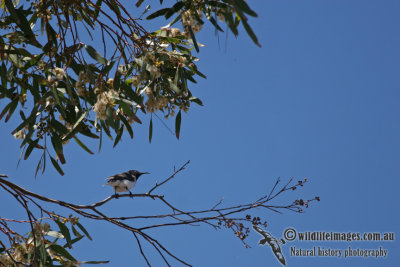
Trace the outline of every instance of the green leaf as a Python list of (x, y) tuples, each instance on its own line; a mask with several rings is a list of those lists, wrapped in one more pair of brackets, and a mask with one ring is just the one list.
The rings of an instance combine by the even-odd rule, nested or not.
[(110, 262), (111, 261), (81, 261), (78, 263), (85, 264), (106, 264)]
[(8, 113), (5, 119), (5, 122), (8, 122), (9, 118), (10, 119), (18, 104), (18, 98), (14, 99), (10, 104), (10, 106), (8, 110)]
[(205, 79), (207, 79), (207, 77), (202, 73), (196, 69), (195, 68), (195, 73), (201, 77)]
[(67, 135), (64, 136), (62, 140), (64, 141), (69, 139), (75, 134), (75, 130), (81, 122), (84, 119), (91, 109), (89, 109), (85, 111), (79, 118), (75, 123)]
[(46, 247), (44, 243), (40, 242), (39, 250), (40, 252), (40, 262), (42, 263), (46, 263), (46, 260), (49, 256), (48, 251), (47, 253)]
[(51, 141), (54, 149), (55, 150), (57, 155), (60, 160), (61, 163), (64, 164), (66, 163), (63, 153), (63, 147), (61, 138), (57, 134), (53, 132), (51, 137)]
[(129, 134), (132, 140), (133, 138), (133, 131), (131, 126), (128, 121), (123, 115), (119, 114), (119, 116), (121, 120), (124, 124), (126, 128), (127, 129)]
[(99, 137), (99, 136), (93, 133), (88, 129), (81, 129), (79, 133), (83, 135), (94, 139), (98, 139)]
[(97, 7), (99, 8), (95, 8), (94, 14), (93, 15), (96, 20), (99, 14), (99, 10), (100, 11), (103, 0), (98, 0), (96, 3), (96, 7)]
[(59, 174), (63, 176), (64, 174), (63, 170), (61, 168), (56, 160), (51, 156), (50, 157), (51, 161), (56, 170), (60, 173)]
[(191, 38), (193, 41), (194, 46), (197, 52), (199, 52), (199, 48), (196, 40), (195, 35), (191, 27), (192, 26), (188, 26), (189, 31)]
[(103, 120), (100, 120), (100, 123), (102, 127), (106, 133), (108, 137), (112, 140), (113, 140), (113, 138), (109, 130), (109, 126), (105, 124)]
[(66, 249), (59, 245), (52, 243), (49, 247), (49, 249), (61, 256), (62, 256), (70, 260), (75, 262), (77, 261)]
[(232, 13), (228, 13), (227, 11), (224, 15), (226, 23), (227, 23), (232, 32), (235, 36), (238, 36), (238, 32), (237, 27), (234, 22), (233, 18)]
[(39, 117), (38, 110), (38, 104), (36, 104), (34, 108), (33, 108), (31, 113), (29, 117), (25, 120), (14, 130), (13, 130), (12, 134), (14, 134), (22, 129), (27, 125), (35, 120), (38, 115)]
[(108, 61), (97, 52), (93, 47), (89, 45), (85, 45), (85, 48), (88, 54), (94, 59), (98, 62), (102, 64), (107, 65)]
[(71, 244), (73, 244), (79, 241), (83, 238), (84, 238), (84, 235), (82, 235), (80, 236), (75, 238), (71, 240)]
[(140, 7), (141, 3), (142, 4), (144, 0), (138, 0), (136, 4), (136, 7)]
[[(126, 83), (122, 82), (121, 85), (121, 89), (122, 87), (123, 91), (126, 95), (128, 97), (135, 102), (135, 103), (140, 105), (142, 102), (142, 98), (135, 93), (130, 86), (129, 87)], [(121, 100), (125, 102), (127, 102), (123, 100), (123, 99)]]
[(58, 220), (54, 220), (59, 227), (61, 233), (62, 233), (66, 240), (67, 244), (70, 244), (71, 242), (71, 237), (68, 227), (62, 222)]
[(40, 139), (39, 138), (34, 141), (31, 141), (27, 149), (26, 150), (24, 158), (25, 161), (29, 156), (38, 143)]
[(18, 55), (16, 54), (8, 53), (8, 56), (10, 60), (13, 64), (15, 67), (19, 68), (23, 68), (24, 65), (22, 61)]
[(118, 91), (119, 87), (120, 89), (121, 73), (119, 72), (117, 72), (114, 78), (113, 83), (113, 89), (116, 91)]
[(175, 133), (178, 140), (180, 136), (181, 120), (181, 111), (179, 111), (176, 117), (175, 124)]
[(119, 142), (122, 136), (124, 130), (123, 127), (125, 126), (121, 125), (121, 127), (119, 129), (118, 133), (114, 142), (113, 148), (114, 147), (119, 143)]
[(169, 11), (165, 14), (165, 18), (167, 19), (184, 7), (185, 3), (182, 1), (180, 1), (176, 3), (168, 10)]
[(179, 78), (179, 67), (177, 67), (174, 79), (174, 83), (176, 86)]
[(152, 116), (151, 118), (149, 128), (149, 143), (151, 143), (152, 139), (153, 129)]
[(91, 236), (89, 234), (85, 228), (78, 222), (77, 225), (81, 230), (88, 238), (88, 239), (92, 240)]
[(255, 34), (245, 19), (243, 19), (242, 15), (243, 17), (243, 15), (239, 13), (239, 15), (242, 19), (243, 20), (241, 20), (246, 31), (253, 41), (257, 46), (261, 47), (261, 45), (259, 44), (257, 36)]
[(51, 127), (56, 130), (57, 130), (59, 134), (65, 134), (69, 132), (65, 125), (64, 125), (58, 121), (53, 118), (50, 122)]
[(88, 147), (75, 136), (73, 137), (77, 144), (81, 147), (87, 152), (90, 154), (94, 154)]
[(5, 114), (6, 114), (10, 107), (12, 103), (11, 101), (10, 103), (6, 105), (2, 112), (0, 114), (0, 121)]
[(24, 33), (27, 39), (34, 45), (38, 47), (40, 47), (40, 45), (36, 39), (28, 21), (26, 17), (20, 10), (16, 10), (14, 7), (13, 1), (9, 0), (5, 0), (5, 4), (7, 8), (7, 9), (10, 13), (12, 19)]
[(146, 17), (147, 20), (150, 20), (163, 15), (167, 13), (168, 12), (170, 8), (165, 8), (161, 9), (153, 13)]
[(169, 78), (168, 81), (170, 88), (174, 91), (179, 94), (181, 91)]
[(113, 67), (116, 61), (109, 61), (107, 65), (103, 68), (102, 73), (107, 74)]
[(219, 26), (217, 22), (214, 18), (215, 17), (209, 16), (208, 19), (214, 26), (218, 31), (224, 32), (220, 26)]
[(175, 17), (176, 18), (172, 20), (168, 25), (164, 26), (165, 28), (169, 28), (170, 27), (180, 20), (181, 18), (181, 14), (179, 14), (179, 15)]
[(234, 0), (236, 6), (242, 11), (254, 17), (255, 17), (259, 16), (252, 10), (250, 8), (247, 3), (243, 0)]
[(77, 229), (73, 226), (75, 225), (71, 225), (71, 230), (72, 228), (73, 234), (77, 237), (82, 237), (85, 236), (78, 232)]
[(194, 102), (201, 106), (203, 106), (203, 104), (201, 100), (199, 98), (195, 97), (191, 97), (188, 99), (192, 102)]
[(35, 177), (36, 177), (38, 172), (40, 169), (41, 167), (42, 169), (42, 162), (43, 156), (42, 156), (37, 165), (35, 172)]

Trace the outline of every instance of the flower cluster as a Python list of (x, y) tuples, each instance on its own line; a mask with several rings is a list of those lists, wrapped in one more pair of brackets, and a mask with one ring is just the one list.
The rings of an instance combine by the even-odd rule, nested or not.
[(21, 139), (21, 140), (25, 139), (25, 131), (24, 129), (19, 131), (18, 131), (15, 133), (13, 135), (15, 139)]
[(90, 81), (87, 75), (82, 71), (81, 71), (78, 76), (78, 80), (75, 84), (75, 85), (77, 92), (78, 96), (85, 97), (88, 93), (88, 91), (86, 89), (85, 84), (90, 82)]
[(169, 104), (168, 98), (162, 95), (157, 97), (150, 95), (145, 105), (148, 112), (153, 113), (159, 110), (161, 110), (167, 108), (168, 108), (168, 102)]
[[(16, 241), (11, 249), (8, 250), (12, 258), (7, 254), (0, 254), (0, 266), (15, 266), (13, 260), (17, 261), (23, 264), (30, 264), (30, 259), (26, 256), (34, 254), (35, 247), (33, 235), (28, 238), (24, 238), (20, 236), (16, 236), (14, 241)], [(41, 224), (43, 223), (34, 223), (34, 232), (36, 240), (43, 240), (45, 235), (50, 229), (50, 225), (47, 223)]]
[(198, 19), (202, 19), (203, 15), (201, 11), (199, 10), (194, 10), (196, 11), (190, 10), (186, 10), (186, 11), (182, 13), (182, 23), (184, 27), (184, 31), (183, 35), (184, 35), (186, 39), (191, 39), (189, 28), (189, 26), (192, 30), (194, 34), (195, 33), (199, 32), (202, 28), (202, 23)]
[(63, 68), (59, 68), (58, 67), (54, 68), (53, 73), (54, 73), (57, 80), (63, 80), (65, 75), (65, 72)]
[[(107, 107), (114, 107), (115, 105), (115, 98), (119, 96), (118, 92), (117, 92), (112, 89), (111, 90), (102, 92), (98, 94), (97, 99), (97, 101), (93, 108), (97, 115), (97, 117), (101, 119), (101, 120), (105, 120), (107, 117)], [(101, 90), (97, 88), (94, 90), (96, 91)]]

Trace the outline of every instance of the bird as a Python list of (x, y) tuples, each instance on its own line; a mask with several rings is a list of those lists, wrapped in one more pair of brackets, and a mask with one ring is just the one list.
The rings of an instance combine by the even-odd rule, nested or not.
[(268, 232), (267, 232), (260, 227), (256, 225), (253, 225), (253, 229), (261, 235), (264, 237), (260, 240), (258, 244), (260, 245), (264, 245), (267, 243), (269, 244), (275, 256), (282, 265), (286, 265), (286, 261), (284, 256), (283, 255), (279, 243), (285, 244), (285, 241), (282, 239), (279, 241)]
[(107, 183), (103, 185), (109, 185), (113, 187), (116, 198), (118, 198), (118, 196), (117, 192), (125, 192), (129, 191), (131, 197), (133, 195), (131, 191), (130, 191), (135, 185), (140, 176), (144, 174), (150, 174), (147, 172), (140, 172), (136, 170), (129, 170), (129, 171), (114, 175), (107, 178), (106, 177)]

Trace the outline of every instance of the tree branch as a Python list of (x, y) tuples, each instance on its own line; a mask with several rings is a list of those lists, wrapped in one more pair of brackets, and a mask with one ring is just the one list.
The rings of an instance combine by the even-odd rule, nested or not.
[[(205, 224), (211, 226), (216, 229), (223, 227), (232, 230), (235, 235), (248, 247), (245, 240), (250, 231), (249, 229), (251, 225), (267, 224), (258, 217), (253, 217), (247, 214), (242, 217), (237, 215), (242, 214), (258, 208), (262, 208), (276, 212), (281, 212), (281, 210), (288, 210), (296, 212), (303, 212), (302, 207), (308, 207), (309, 202), (320, 199), (318, 197), (308, 200), (296, 200), (286, 205), (273, 205), (269, 203), (279, 195), (287, 191), (291, 191), (303, 185), (307, 180), (305, 179), (294, 184), (292, 179), (280, 188), (278, 188), (280, 181), (278, 178), (269, 194), (265, 195), (254, 202), (232, 206), (222, 207), (222, 199), (210, 209), (185, 211), (172, 204), (162, 195), (151, 194), (154, 190), (162, 186), (171, 180), (179, 173), (186, 168), (190, 161), (186, 161), (179, 169), (175, 169), (171, 175), (160, 183), (156, 183), (147, 193), (137, 194), (125, 194), (119, 195), (119, 198), (123, 197), (138, 198), (147, 198), (160, 201), (162, 207), (163, 207), (171, 212), (158, 214), (114, 217), (110, 217), (99, 210), (103, 205), (116, 198), (113, 194), (105, 199), (95, 203), (87, 205), (80, 205), (50, 198), (27, 190), (7, 180), (0, 178), (0, 186), (12, 195), (28, 213), (29, 221), (33, 230), (32, 222), (36, 220), (32, 212), (28, 206), (28, 200), (51, 218), (66, 218), (50, 212), (37, 202), (38, 200), (67, 208), (89, 219), (100, 220), (106, 221), (133, 233), (139, 247), (140, 253), (149, 267), (151, 265), (142, 248), (142, 245), (139, 238), (141, 237), (153, 247), (161, 257), (167, 266), (171, 265), (166, 257), (167, 255), (186, 266), (192, 266), (172, 253), (166, 248), (156, 239), (148, 235), (145, 230), (154, 228), (180, 226), (186, 225), (197, 226), (201, 224)], [(135, 226), (121, 222), (128, 220), (132, 222), (139, 220), (147, 220), (147, 225), (141, 227)], [(132, 223), (132, 225), (139, 225), (136, 223)]]

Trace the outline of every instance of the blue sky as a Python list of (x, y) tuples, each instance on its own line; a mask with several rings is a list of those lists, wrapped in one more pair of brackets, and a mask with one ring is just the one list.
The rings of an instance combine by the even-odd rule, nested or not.
[[(112, 143), (106, 141), (101, 152), (93, 156), (89, 155), (74, 144), (68, 145), (65, 149), (67, 164), (64, 168), (66, 175), (62, 177), (50, 168), (35, 180), (33, 176), (36, 165), (33, 155), (16, 169), (20, 144), (9, 134), (17, 122), (2, 123), (0, 134), (2, 142), (0, 155), (1, 173), (7, 173), (12, 181), (35, 192), (62, 200), (85, 204), (96, 202), (110, 195), (111, 188), (101, 186), (105, 178), (113, 174), (132, 169), (151, 172), (133, 189), (136, 193), (145, 192), (158, 180), (169, 175), (173, 168), (191, 159), (189, 167), (159, 191), (180, 207), (190, 209), (211, 207), (223, 197), (225, 206), (251, 201), (269, 191), (278, 176), (284, 181), (292, 178), (307, 178), (311, 181), (301, 190), (283, 195), (277, 200), (278, 204), (290, 203), (293, 199), (320, 196), (321, 202), (315, 203), (303, 214), (288, 212), (281, 214), (258, 210), (257, 215), (268, 221), (267, 230), (278, 238), (288, 226), (301, 231), (354, 232), (389, 232), (400, 233), (400, 220), (396, 203), (400, 181), (400, 129), (399, 125), (400, 97), (399, 72), (400, 68), (399, 1), (282, 1), (248, 1), (260, 17), (250, 21), (263, 48), (256, 47), (243, 30), (236, 40), (229, 32), (227, 45), (225, 34), (219, 34), (219, 42), (210, 27), (198, 35), (198, 41), (206, 45), (200, 52), (199, 69), (209, 77), (192, 86), (192, 93), (203, 100), (204, 107), (194, 106), (182, 119), (181, 139), (177, 141), (159, 121), (154, 120), (153, 143), (148, 143), (148, 119), (143, 117), (143, 125), (134, 128), (135, 136), (131, 141), (126, 135), (116, 149), (112, 149)], [(227, 230), (216, 230), (203, 226), (199, 227), (179, 227), (149, 232), (179, 256), (196, 266), (280, 266), (269, 248), (257, 246), (259, 235), (253, 232), (247, 241), (252, 248), (247, 249)], [(395, 266), (400, 261), (398, 240), (391, 242), (289, 242), (281, 247), (289, 266)], [(112, 260), (109, 266), (144, 265), (133, 237), (124, 231), (107, 224), (82, 220), (95, 240), (80, 241), (72, 253), (79, 259)], [(362, 258), (342, 259), (326, 257), (294, 257), (290, 255), (290, 246), (304, 249), (316, 246), (344, 249), (348, 248), (373, 249), (382, 247), (390, 251), (387, 259)], [(102, 211), (120, 215), (137, 215), (157, 208), (153, 202), (127, 199), (120, 199), (106, 205)], [(22, 212), (14, 211), (11, 206), (1, 205), (0, 213), (24, 217)], [(147, 247), (155, 266), (161, 266), (160, 258)], [(2, 193), (0, 202), (9, 201)], [(97, 143), (89, 143), (95, 151)]]

